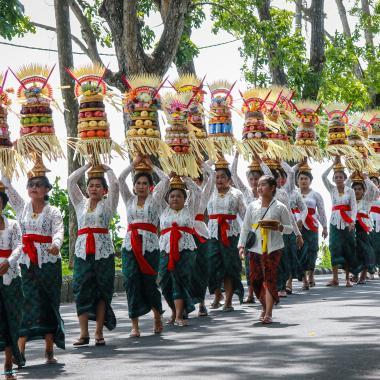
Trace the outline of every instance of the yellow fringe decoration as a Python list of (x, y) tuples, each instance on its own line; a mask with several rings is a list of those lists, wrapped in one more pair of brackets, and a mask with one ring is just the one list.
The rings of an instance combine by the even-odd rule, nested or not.
[(26, 159), (29, 160), (31, 159), (31, 153), (44, 154), (49, 161), (56, 160), (59, 158), (64, 158), (64, 154), (58, 139), (56, 135), (51, 135), (34, 133), (32, 134), (26, 135), (19, 138), (16, 143), (16, 149), (19, 154)]
[(295, 145), (294, 148), (297, 148), (301, 154), (305, 157), (309, 157), (314, 159), (315, 161), (319, 162), (323, 161), (323, 154), (319, 146), (311, 145)]
[(331, 145), (326, 147), (325, 150), (327, 154), (330, 158), (334, 158), (336, 156), (347, 156), (347, 158), (355, 158), (359, 159), (361, 158), (361, 154), (354, 148), (348, 145), (338, 144), (336, 145)]
[(376, 168), (375, 164), (372, 160), (368, 158), (354, 159), (347, 158), (345, 161), (347, 168), (352, 171), (357, 171), (370, 173), (371, 172), (375, 172)]
[(304, 158), (304, 154), (299, 150), (297, 146), (291, 145), (289, 141), (279, 140), (275, 139), (277, 140), (272, 140), (276, 145), (282, 149), (282, 150), (278, 159), (293, 161), (299, 161), (303, 159)]
[(173, 155), (170, 157), (160, 157), (159, 159), (163, 169), (166, 173), (175, 172), (179, 176), (188, 176), (192, 178), (196, 178), (199, 176), (200, 170), (196, 160), (196, 157), (192, 154), (182, 154), (178, 153)]
[(169, 146), (164, 142), (158, 138), (138, 137), (127, 137), (125, 141), (128, 150), (130, 154), (134, 155), (137, 151), (142, 155), (153, 155), (158, 157), (162, 156), (166, 157), (170, 157), (173, 153)]
[(232, 136), (222, 136), (210, 135), (209, 137), (214, 146), (214, 149), (218, 152), (225, 154), (232, 155), (235, 147), (237, 146), (237, 140)]
[(26, 173), (26, 168), (21, 156), (17, 152), (14, 148), (8, 147), (0, 147), (0, 170), (7, 178), (11, 179), (13, 177), (14, 173), (18, 179), (19, 175), (17, 169), (17, 165), (18, 165), (22, 173)]
[(211, 142), (209, 138), (204, 138), (190, 137), (190, 144), (192, 148), (196, 154), (198, 158), (202, 159), (208, 156), (210, 160), (216, 161), (217, 157), (215, 147), (212, 141)]

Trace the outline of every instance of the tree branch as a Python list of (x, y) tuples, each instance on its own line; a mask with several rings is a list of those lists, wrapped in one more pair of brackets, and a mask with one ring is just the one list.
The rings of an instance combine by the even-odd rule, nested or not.
[(69, 5), (76, 18), (80, 24), (82, 37), (87, 44), (88, 54), (89, 58), (94, 62), (103, 65), (103, 63), (98, 52), (96, 36), (94, 34), (90, 23), (86, 17), (83, 13), (81, 8), (75, 0), (69, 0)]
[[(71, 38), (80, 48), (84, 53), (88, 55), (89, 53), (87, 48), (79, 38), (72, 34), (71, 33)], [(31, 22), (31, 24), (38, 28), (44, 29), (50, 31), (57, 33), (57, 29), (54, 27), (38, 23), (34, 22)]]

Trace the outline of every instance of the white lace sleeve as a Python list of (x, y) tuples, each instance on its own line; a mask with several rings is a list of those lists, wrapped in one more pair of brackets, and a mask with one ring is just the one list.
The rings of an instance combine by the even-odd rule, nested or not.
[(165, 200), (166, 195), (169, 189), (170, 178), (161, 170), (158, 167), (154, 166), (153, 169), (154, 171), (160, 179), (159, 183), (154, 187), (153, 194), (153, 199), (159, 204), (163, 203)]
[(292, 167), (289, 166), (285, 161), (281, 161), (281, 167), (283, 168), (287, 175), (287, 179), (285, 185), (284, 184), (284, 189), (290, 194), (294, 189), (295, 191), (295, 173)]
[(316, 198), (317, 218), (323, 228), (327, 228), (327, 218), (326, 216), (324, 202), (322, 197), (319, 193), (315, 193), (316, 197)]
[(305, 222), (306, 218), (308, 214), (308, 209), (304, 201), (303, 200), (301, 195), (297, 192), (296, 203), (297, 201), (297, 208), (299, 209), (300, 213), (300, 218), (302, 222)]
[(119, 183), (120, 193), (125, 204), (126, 205), (131, 198), (132, 194), (126, 182), (127, 176), (131, 173), (132, 169), (132, 164), (131, 164), (122, 171), (118, 179)]
[(13, 253), (9, 256), (8, 261), (11, 267), (15, 266), (22, 253), (22, 235), (20, 227), (18, 223), (13, 223), (11, 243), (12, 252)]
[(51, 217), (52, 219), (52, 245), (54, 245), (60, 249), (63, 243), (64, 237), (64, 227), (62, 215), (58, 209), (54, 207), (52, 207)]
[(205, 173), (208, 173), (208, 177), (204, 187), (202, 193), (198, 209), (198, 213), (204, 213), (205, 210), (213, 192), (215, 183), (215, 171), (209, 166), (205, 164), (204, 163), (204, 167)]
[(232, 179), (233, 182), (235, 187), (240, 190), (243, 194), (248, 194), (250, 190), (249, 189), (243, 182), (239, 176), (238, 177), (237, 168), (238, 157), (236, 156), (235, 155), (233, 163), (231, 167), (231, 171)]
[(368, 179), (365, 179), (366, 192), (365, 190), (364, 198), (367, 202), (371, 203), (378, 199), (380, 193), (378, 188), (377, 187), (371, 180), (367, 178)]
[(105, 202), (105, 207), (110, 211), (110, 215), (112, 215), (116, 212), (118, 204), (119, 198), (119, 184), (117, 179), (112, 169), (106, 170), (106, 174), (108, 178), (109, 184), (109, 190), (107, 198)]
[[(285, 207), (281, 207), (281, 223), (283, 227), (283, 229), (282, 233), (285, 234), (290, 234), (292, 233), (294, 228), (292, 220), (291, 215), (287, 211)], [(299, 233), (297, 235), (296, 231), (295, 233), (298, 237)]]
[(80, 178), (84, 175), (86, 171), (90, 168), (91, 164), (87, 164), (76, 170), (68, 177), (67, 184), (67, 188), (69, 197), (74, 206), (76, 206), (80, 204), (85, 198), (81, 190), (78, 185), (78, 182)]
[(184, 177), (183, 180), (185, 183), (189, 192), (189, 197), (187, 205), (190, 213), (195, 217), (197, 200), (199, 199), (200, 195), (200, 189), (192, 179), (188, 177)]
[(244, 220), (245, 215), (247, 206), (246, 205), (243, 194), (240, 192), (238, 195), (238, 213), (241, 220)]
[(251, 203), (247, 208), (246, 213), (244, 217), (241, 229), (240, 238), (239, 237), (238, 247), (245, 247), (248, 234), (252, 229), (252, 212), (251, 208), (253, 207), (253, 203)]
[(262, 170), (264, 175), (266, 175), (273, 176), (273, 175), (269, 167), (262, 161), (260, 164), (261, 170)]
[(12, 185), (11, 181), (6, 177), (2, 177), (2, 180), (3, 184), (7, 187), (6, 192), (9, 198), (9, 202), (11, 206), (14, 210), (18, 218), (19, 217), (20, 217), (23, 211), (25, 206), (25, 202), (18, 192), (16, 190)]
[(357, 215), (357, 203), (354, 190), (352, 189), (350, 189), (350, 201), (351, 213), (351, 217), (355, 222)]
[(329, 192), (331, 194), (334, 189), (334, 185), (329, 181), (328, 176), (330, 173), (333, 167), (334, 166), (330, 166), (322, 175), (322, 180), (325, 186)]

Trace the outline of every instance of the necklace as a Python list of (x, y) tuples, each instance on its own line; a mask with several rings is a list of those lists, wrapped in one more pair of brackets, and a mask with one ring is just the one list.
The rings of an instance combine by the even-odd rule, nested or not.
[(37, 219), (39, 215), (39, 213), (33, 212), (31, 214), (31, 218), (33, 219)]

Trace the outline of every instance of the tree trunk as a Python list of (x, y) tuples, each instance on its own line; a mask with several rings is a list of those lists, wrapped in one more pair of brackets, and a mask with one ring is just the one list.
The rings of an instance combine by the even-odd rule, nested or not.
[(302, 1), (304, 0), (296, 0), (295, 3), (295, 25), (296, 29), (302, 30)]
[[(271, 75), (272, 79), (272, 83), (278, 85), (283, 85), (283, 86), (287, 84), (287, 80), (283, 65), (281, 63), (276, 54), (277, 50), (277, 45), (276, 41), (271, 41), (270, 47), (267, 48), (267, 52), (269, 68)], [(260, 21), (266, 22), (270, 23), (271, 19), (270, 10), (270, 0), (262, 0), (258, 2), (257, 7), (258, 12)]]
[(365, 19), (364, 34), (367, 47), (373, 51), (374, 49), (374, 39), (372, 29), (371, 15), (370, 10), (369, 1), (367, 0), (361, 0), (362, 8), (362, 12)]
[(310, 11), (311, 32), (310, 51), (310, 57), (309, 66), (310, 74), (309, 79), (305, 84), (303, 94), (303, 98), (308, 98), (316, 100), (318, 95), (325, 58), (325, 43), (324, 39), (325, 35), (324, 30), (324, 0), (312, 0)]
[[(73, 79), (66, 73), (65, 68), (69, 68), (73, 67), (72, 39), (66, 37), (71, 35), (69, 5), (68, 0), (54, 0), (57, 35), (58, 58), (61, 84), (70, 86), (70, 88), (62, 88), (61, 92), (63, 97), (65, 106), (64, 115), (67, 133), (67, 137), (76, 137), (78, 132), (77, 130), (78, 104), (73, 91), (75, 83)], [(74, 253), (77, 230), (77, 223), (75, 211), (70, 201), (69, 206), (69, 248), (70, 266), (72, 266), (72, 261)], [(68, 174), (70, 174), (80, 166), (78, 160), (74, 160), (74, 151), (68, 147), (67, 157), (68, 167)]]

